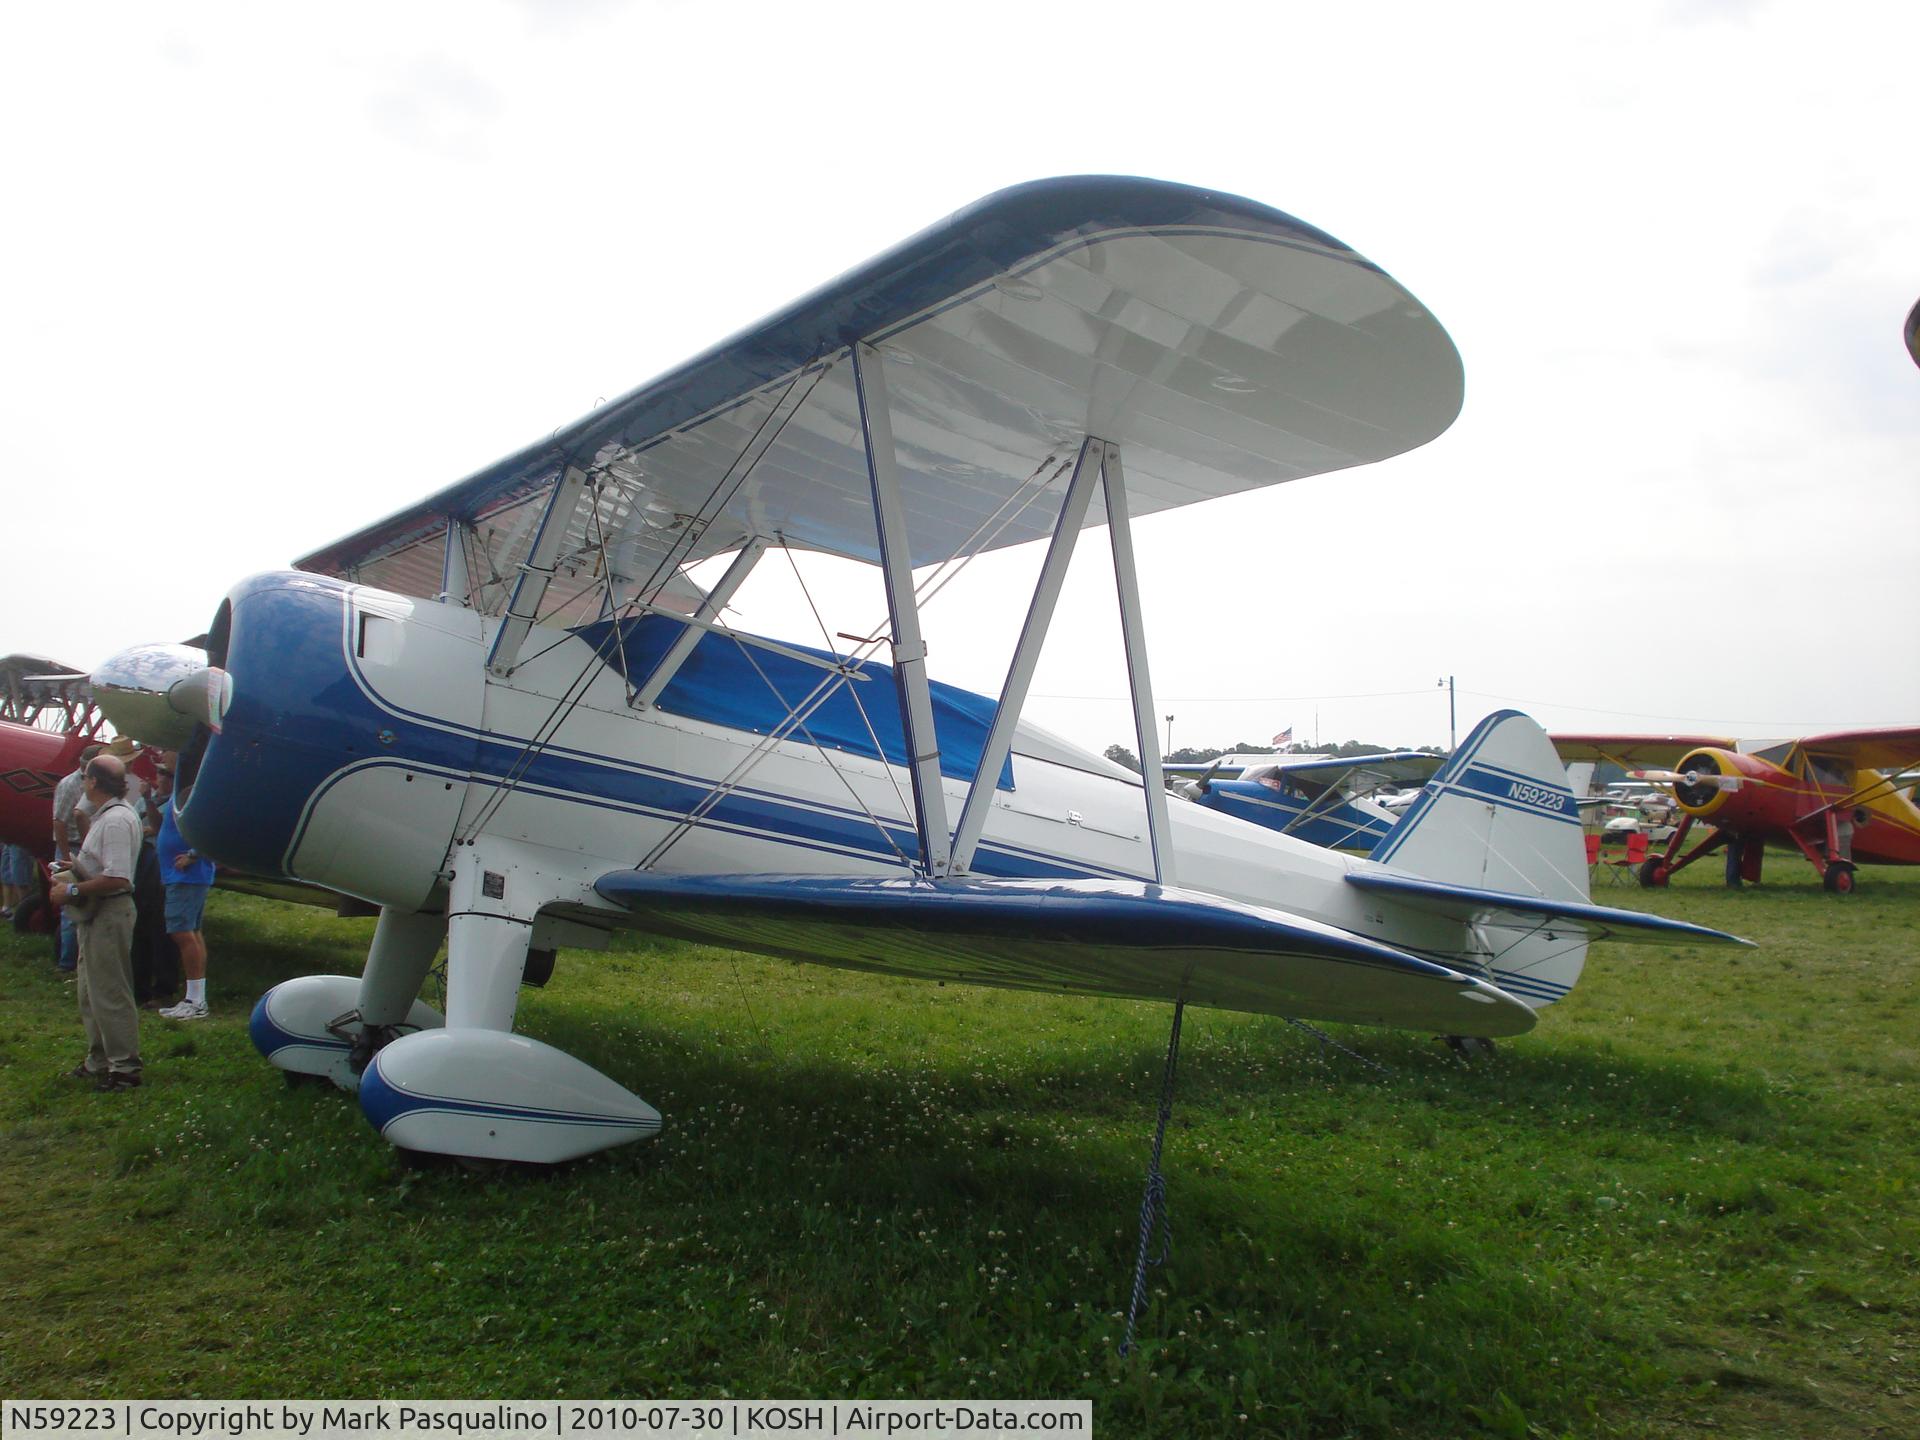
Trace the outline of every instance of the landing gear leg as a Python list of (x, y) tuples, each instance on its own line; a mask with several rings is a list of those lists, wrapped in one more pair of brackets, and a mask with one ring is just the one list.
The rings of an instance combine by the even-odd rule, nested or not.
[(534, 876), (472, 845), (456, 851), (448, 910), (447, 1021), (449, 1029), (472, 1028), (511, 1032), (531, 940), (533, 915), (546, 896), (518, 893), (533, 888)]
[(1665, 851), (1657, 856), (1650, 856), (1641, 866), (1638, 873), (1639, 884), (1644, 888), (1663, 888), (1667, 886), (1673, 872), (1677, 867), (1675, 860), (1692, 825), (1693, 817), (1685, 814), (1668, 840)]
[(358, 1008), (361, 1030), (349, 1060), (355, 1073), (362, 1073), (376, 1052), (405, 1032), (407, 1018), (426, 978), (446, 928), (441, 918), (383, 906), (361, 979)]
[(1739, 889), (1742, 885), (1744, 840), (1736, 838), (1729, 840), (1725, 848), (1724, 865), (1724, 883), (1728, 889)]
[(540, 859), (521, 846), (484, 840), (456, 851), (448, 908), (447, 1016), (444, 1028), (402, 1036), (378, 1052), (359, 1087), (362, 1109), (388, 1142), (401, 1150), (451, 1157), (462, 1164), (553, 1164), (650, 1136), (660, 1129), (660, 1113), (617, 1083), (571, 1055), (511, 1031), (540, 907), (571, 896), (567, 882), (541, 868)]

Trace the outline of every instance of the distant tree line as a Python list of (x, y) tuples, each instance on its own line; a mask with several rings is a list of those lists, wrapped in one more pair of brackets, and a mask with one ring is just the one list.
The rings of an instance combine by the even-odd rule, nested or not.
[[(1206, 763), (1227, 753), (1348, 756), (1381, 753), (1403, 748), (1411, 748), (1427, 754), (1446, 755), (1444, 747), (1431, 746), (1403, 747), (1349, 739), (1336, 745), (1317, 747), (1303, 742), (1280, 747), (1242, 742), (1225, 748), (1183, 747), (1164, 757), (1167, 763), (1184, 764)], [(1140, 772), (1140, 763), (1134, 752), (1125, 746), (1113, 744), (1103, 752), (1106, 758), (1136, 773)]]

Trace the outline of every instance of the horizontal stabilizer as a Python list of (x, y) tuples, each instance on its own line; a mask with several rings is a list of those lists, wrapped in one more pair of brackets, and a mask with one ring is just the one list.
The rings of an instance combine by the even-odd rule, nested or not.
[(1585, 935), (1588, 941), (1727, 944), (1751, 947), (1753, 942), (1713, 929), (1645, 913), (1587, 903), (1502, 892), (1373, 871), (1348, 873), (1347, 882), (1361, 889), (1390, 896), (1410, 906), (1471, 923), (1503, 929), (1534, 931), (1547, 928)]
[(1003, 987), (1172, 1000), (1258, 1013), (1489, 1036), (1520, 1034), (1534, 1023), (1531, 1009), (1496, 987), (1405, 952), (1302, 917), (1187, 890), (1136, 881), (955, 879), (933, 881), (904, 877), (791, 875), (679, 875), (616, 870), (595, 883), (600, 896), (628, 911), (643, 928), (702, 942), (858, 969)]

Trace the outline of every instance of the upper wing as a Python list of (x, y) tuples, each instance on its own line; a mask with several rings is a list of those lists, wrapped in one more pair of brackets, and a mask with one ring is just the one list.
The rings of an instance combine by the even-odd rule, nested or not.
[(935, 881), (828, 875), (679, 875), (624, 870), (601, 877), (595, 888), (646, 928), (694, 940), (844, 967), (1007, 987), (1171, 1000), (1270, 1014), (1488, 1035), (1520, 1034), (1534, 1023), (1529, 1007), (1493, 986), (1389, 946), (1311, 920), (1194, 891), (1128, 881), (949, 879)]
[(1920, 727), (1893, 727), (1836, 732), (1807, 737), (1800, 742), (1801, 748), (1811, 755), (1833, 758), (1855, 769), (1900, 769), (1920, 764)]
[(582, 577), (580, 619), (599, 613), (610, 570), (616, 601), (649, 589), (663, 571), (731, 550), (755, 536), (871, 560), (877, 555), (860, 412), (847, 347), (875, 346), (888, 395), (913, 565), (1048, 535), (1079, 445), (1087, 434), (1122, 445), (1131, 513), (1142, 514), (1381, 459), (1424, 444), (1451, 424), (1462, 400), (1462, 368), (1450, 339), (1429, 312), (1379, 268), (1321, 231), (1254, 201), (1163, 182), (1111, 176), (1034, 181), (987, 197), (673, 371), (426, 500), (301, 559), (301, 567), (423, 596), (440, 593), (450, 520), (480, 608), (496, 609), (532, 543), (544, 502), (568, 466), (583, 470), (597, 486), (566, 518), (559, 573)]
[(1708, 735), (1639, 735), (1599, 733), (1595, 734), (1554, 734), (1549, 737), (1563, 763), (1569, 764), (1581, 761), (1610, 761), (1625, 768), (1670, 767), (1691, 751), (1702, 748), (1736, 749), (1737, 741), (1731, 737)]
[(90, 698), (88, 675), (43, 656), (18, 653), (0, 657), (0, 719), (23, 724), (44, 723), (41, 712), (67, 713), (86, 704)]
[(1278, 762), (1273, 768), (1278, 774), (1322, 779), (1331, 783), (1350, 773), (1376, 777), (1382, 782), (1398, 785), (1423, 783), (1434, 775), (1445, 762), (1446, 758), (1417, 750), (1341, 757), (1330, 757)]
[(1216, 778), (1229, 778), (1238, 774), (1239, 767), (1224, 765), (1219, 761), (1190, 763), (1186, 762), (1164, 762), (1161, 768), (1163, 777), (1171, 779), (1203, 778), (1210, 775)]

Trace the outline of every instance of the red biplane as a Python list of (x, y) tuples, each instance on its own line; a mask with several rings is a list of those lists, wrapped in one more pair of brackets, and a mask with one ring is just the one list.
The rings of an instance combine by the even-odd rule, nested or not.
[(87, 675), (40, 656), (19, 654), (0, 657), (0, 842), (21, 845), (41, 859), (51, 858), (52, 794), (60, 778), (75, 769), (81, 749), (99, 736), (104, 720), (92, 701)]
[[(1621, 735), (1558, 735), (1551, 737), (1563, 762), (1608, 760), (1672, 791), (1682, 818), (1663, 852), (1647, 858), (1638, 875), (1643, 886), (1664, 886), (1676, 871), (1715, 851), (1724, 851), (1727, 885), (1759, 880), (1766, 845), (1795, 849), (1814, 865), (1829, 892), (1844, 894), (1854, 890), (1856, 864), (1920, 864), (1920, 810), (1911, 793), (1920, 779), (1920, 726), (1836, 732), (1808, 737), (1747, 754), (1726, 745), (1693, 745), (1673, 759), (1677, 738)], [(1686, 848), (1696, 826), (1706, 826), (1706, 834)], [(1671, 769), (1633, 769), (1634, 764), (1671, 764)]]

